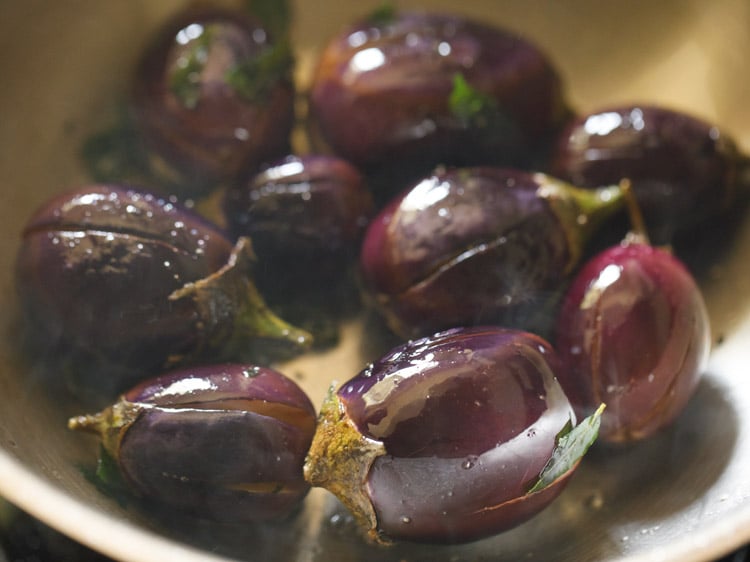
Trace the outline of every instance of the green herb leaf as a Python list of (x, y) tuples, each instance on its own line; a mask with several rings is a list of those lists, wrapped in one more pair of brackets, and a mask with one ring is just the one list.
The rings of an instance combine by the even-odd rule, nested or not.
[(97, 132), (86, 138), (81, 147), (81, 157), (88, 173), (93, 180), (104, 183), (129, 180), (134, 181), (148, 175), (150, 167), (146, 150), (139, 132), (123, 110), (114, 125), (108, 129)]
[(292, 19), (292, 8), (289, 0), (247, 0), (246, 7), (248, 13), (257, 18), (266, 28), (274, 41), (284, 41), (288, 37)]
[(557, 444), (552, 456), (540, 474), (539, 479), (533, 487), (529, 490), (529, 494), (544, 489), (565, 474), (583, 457), (598, 436), (602, 413), (606, 407), (602, 403), (593, 414), (571, 429), (569, 424), (565, 426), (559, 435)]
[(453, 84), (453, 88), (450, 95), (449, 100), (450, 109), (453, 115), (468, 125), (488, 125), (495, 119), (498, 109), (496, 102), (491, 97), (480, 92), (468, 83), (461, 73), (454, 75)]
[(384, 26), (396, 20), (397, 10), (393, 4), (389, 3), (384, 3), (369, 14), (364, 20), (375, 26)]
[(99, 491), (115, 500), (122, 507), (126, 507), (132, 498), (130, 489), (123, 478), (116, 461), (107, 451), (104, 447), (100, 445), (99, 450), (99, 455), (95, 472), (88, 468), (82, 469), (84, 477), (96, 487)]
[(188, 52), (177, 60), (177, 67), (170, 77), (170, 88), (173, 94), (188, 108), (193, 109), (197, 104), (200, 97), (200, 75), (208, 57), (211, 41), (211, 35), (210, 27), (205, 27), (202, 33), (191, 41)]
[(260, 53), (257, 57), (243, 61), (230, 69), (225, 76), (227, 83), (245, 100), (252, 103), (263, 103), (274, 87), (278, 82), (289, 78), (294, 61), (290, 44), (286, 41), (281, 41)]
[(99, 480), (106, 485), (111, 486), (113, 485), (118, 486), (122, 483), (120, 472), (116, 462), (106, 449), (102, 445), (97, 464), (96, 475)]
[(490, 143), (499, 140), (516, 138), (518, 134), (517, 127), (513, 121), (493, 97), (481, 92), (474, 87), (459, 73), (454, 76), (453, 88), (449, 97), (449, 105), (451, 113), (463, 123), (464, 127), (473, 129), (477, 133), (483, 134)]

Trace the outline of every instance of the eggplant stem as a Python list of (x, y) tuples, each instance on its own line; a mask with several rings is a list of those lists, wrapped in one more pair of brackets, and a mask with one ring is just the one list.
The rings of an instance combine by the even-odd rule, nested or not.
[(636, 243), (649, 245), (650, 243), (648, 232), (642, 212), (632, 188), (632, 184), (629, 178), (624, 178), (620, 180), (619, 185), (622, 193), (631, 227), (625, 238), (625, 244)]

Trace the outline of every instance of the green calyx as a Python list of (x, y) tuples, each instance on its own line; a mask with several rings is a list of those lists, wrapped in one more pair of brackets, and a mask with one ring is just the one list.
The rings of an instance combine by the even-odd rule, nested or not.
[(574, 427), (566, 425), (558, 436), (556, 446), (551, 457), (541, 472), (537, 481), (526, 494), (529, 494), (543, 490), (573, 470), (597, 438), (601, 421), (601, 416), (605, 408), (605, 404), (601, 404), (595, 412)]
[(621, 184), (592, 189), (579, 188), (545, 174), (537, 173), (534, 178), (540, 186), (538, 194), (548, 202), (553, 213), (559, 221), (567, 238), (570, 256), (568, 264), (568, 272), (576, 266), (580, 259), (587, 243), (603, 224), (625, 206), (625, 190)]
[(68, 428), (72, 430), (89, 432), (97, 435), (101, 438), (102, 446), (112, 458), (117, 459), (122, 438), (128, 429), (141, 413), (143, 407), (121, 398), (118, 402), (95, 414), (89, 414), (73, 417), (68, 420)]
[(377, 531), (377, 518), (366, 489), (367, 479), (371, 465), (377, 457), (385, 454), (385, 447), (381, 442), (364, 437), (346, 415), (332, 386), (321, 408), (317, 428), (304, 467), (304, 478), (313, 486), (325, 488), (336, 496), (353, 515), (361, 528), (368, 530), (368, 537), (377, 542), (385, 542)]
[(251, 265), (255, 258), (249, 238), (241, 237), (237, 242), (224, 266), (210, 276), (195, 282), (187, 284), (170, 295), (169, 300), (192, 299), (198, 314), (198, 328), (202, 334), (202, 348), (195, 351), (198, 356), (206, 349), (228, 358), (245, 356), (253, 339), (263, 339), (280, 341), (300, 350), (308, 348), (312, 342), (312, 335), (287, 323), (270, 310), (250, 278)]

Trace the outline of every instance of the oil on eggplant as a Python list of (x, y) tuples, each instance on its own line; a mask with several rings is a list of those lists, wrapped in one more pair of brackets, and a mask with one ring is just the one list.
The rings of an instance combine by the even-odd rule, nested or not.
[(292, 380), (275, 370), (246, 364), (219, 364), (174, 371), (143, 382), (123, 394), (116, 403), (97, 414), (74, 417), (69, 420), (69, 428), (96, 433), (101, 439), (104, 450), (115, 463), (130, 492), (150, 503), (206, 520), (238, 524), (286, 517), (298, 507), (310, 488), (303, 478), (302, 468), (316, 425), (315, 409), (302, 389)]
[(123, 186), (93, 185), (66, 192), (46, 202), (26, 223), (16, 265), (16, 284), (31, 338), (49, 349), (58, 360), (72, 359), (74, 365), (89, 365), (106, 388), (106, 378), (117, 372), (126, 377), (139, 376), (203, 357), (241, 357), (255, 338), (283, 341), (296, 348), (306, 345), (310, 336), (281, 320), (268, 309), (249, 277), (254, 258), (248, 239), (242, 238), (234, 246), (221, 230), (176, 201), (142, 190)]
[(683, 112), (653, 105), (639, 104), (603, 109), (577, 117), (568, 124), (553, 147), (549, 169), (551, 174), (581, 187), (593, 188), (628, 179), (645, 218), (651, 241), (657, 244), (670, 244), (675, 237), (726, 211), (738, 200), (739, 180), (743, 160), (733, 139), (716, 125)]
[(289, 149), (289, 137), (294, 121), (294, 102), (295, 90), (292, 78), (293, 57), (286, 37), (273, 38), (263, 24), (244, 12), (205, 8), (188, 10), (165, 24), (143, 54), (133, 80), (132, 111), (136, 125), (149, 149), (158, 175), (173, 179), (173, 183), (192, 193), (204, 193), (218, 181), (231, 180), (266, 161), (282, 157)]
[(372, 220), (365, 236), (360, 259), (364, 285), (374, 307), (382, 313), (391, 329), (404, 338), (423, 336), (435, 331), (457, 326), (489, 323), (540, 330), (551, 320), (549, 307), (568, 275), (580, 260), (587, 240), (609, 216), (622, 207), (622, 192), (619, 185), (593, 191), (577, 189), (546, 175), (501, 168), (480, 167), (455, 169), (440, 168), (396, 198)]
[(331, 39), (324, 49), (315, 72), (309, 100), (313, 139), (320, 139), (335, 152), (367, 170), (399, 162), (399, 168), (414, 166), (426, 172), (438, 164), (455, 165), (495, 164), (512, 165), (527, 164), (531, 153), (559, 126), (568, 113), (559, 76), (551, 63), (536, 45), (516, 34), (459, 16), (420, 12), (392, 11), (381, 12), (352, 25)]
[[(457, 543), (476, 540), (516, 526), (542, 510), (561, 492), (583, 454), (596, 437), (597, 417), (584, 425), (586, 437), (577, 436), (575, 448), (562, 455), (558, 447), (576, 422), (574, 411), (555, 377), (560, 365), (550, 344), (534, 334), (494, 327), (457, 328), (398, 346), (330, 393), (320, 413), (317, 430), (304, 468), (308, 482), (332, 491), (352, 513), (362, 529), (374, 542), (403, 541)], [(547, 470), (565, 456), (549, 477)]]

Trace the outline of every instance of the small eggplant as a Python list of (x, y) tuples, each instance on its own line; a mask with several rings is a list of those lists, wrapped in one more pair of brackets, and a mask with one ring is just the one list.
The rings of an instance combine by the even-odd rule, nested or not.
[(296, 347), (309, 341), (309, 335), (292, 327), (273, 314), (266, 306), (249, 277), (253, 254), (247, 238), (240, 239), (234, 246), (218, 228), (175, 201), (142, 190), (108, 185), (94, 185), (64, 193), (48, 201), (28, 220), (17, 257), (17, 287), (32, 337), (57, 350), (61, 358), (66, 354), (96, 363), (123, 367), (125, 372), (139, 376), (201, 357), (240, 357), (254, 337), (290, 341)]
[(205, 191), (221, 180), (231, 180), (266, 161), (282, 157), (289, 149), (289, 137), (294, 121), (294, 87), (291, 74), (293, 60), (288, 43), (284, 40), (274, 41), (261, 23), (242, 12), (207, 9), (188, 11), (166, 24), (143, 55), (134, 79), (132, 104), (135, 121), (156, 161), (161, 162), (162, 175), (177, 178), (171, 183), (181, 183), (185, 189)]
[(448, 331), (398, 346), (330, 394), (321, 410), (317, 428), (304, 469), (307, 480), (334, 493), (374, 541), (397, 539), (420, 542), (460, 543), (478, 539), (514, 527), (543, 509), (561, 492), (583, 454), (596, 437), (599, 419), (595, 416), (578, 426), (571, 405), (555, 378), (559, 365), (554, 351), (543, 339), (532, 334), (493, 327), (476, 327)]
[(312, 84), (309, 101), (313, 136), (320, 138), (336, 152), (366, 170), (399, 162), (400, 167), (419, 163), (423, 173), (438, 164), (455, 165), (497, 164), (518, 166), (528, 164), (528, 155), (556, 130), (568, 113), (563, 97), (560, 78), (552, 64), (536, 46), (520, 36), (486, 24), (457, 16), (429, 13), (382, 11), (342, 31), (329, 42), (322, 53)]
[(315, 430), (315, 410), (306, 394), (290, 379), (272, 369), (242, 364), (227, 364), (201, 367), (172, 372), (144, 382), (124, 394), (115, 404), (99, 413), (71, 418), (69, 428), (97, 433), (106, 452), (115, 462), (124, 481), (133, 493), (147, 501), (209, 520), (239, 524), (285, 517), (297, 507), (309, 490), (302, 473), (303, 462)]
[(710, 323), (705, 303), (696, 282), (683, 264), (668, 252), (634, 238), (603, 251), (588, 261), (577, 275), (563, 301), (558, 321), (556, 345), (563, 364), (559, 379), (577, 412), (583, 416), (604, 401), (608, 406), (601, 419), (601, 440), (608, 442), (630, 442), (646, 438), (670, 424), (684, 409), (697, 386), (707, 362), (710, 349)]
[(717, 126), (681, 112), (651, 105), (632, 105), (599, 110), (576, 118), (563, 130), (551, 153), (550, 174), (582, 187), (594, 188), (628, 179), (645, 218), (650, 240), (658, 244), (670, 244), (676, 234), (684, 233), (699, 224), (724, 212), (737, 200), (741, 160), (736, 143)]
[(506, 169), (484, 167), (449, 170), (440, 169), (395, 199), (370, 223), (362, 246), (361, 267), (366, 287), (376, 308), (382, 313), (393, 331), (405, 338), (422, 336), (438, 330), (457, 326), (490, 323), (531, 329), (536, 322), (546, 323), (545, 306), (580, 259), (588, 238), (606, 218), (622, 206), (622, 191), (618, 185), (594, 191), (581, 190), (547, 176)]
[(289, 156), (271, 165), (252, 177), (247, 183), (228, 190), (224, 204), (224, 213), (234, 236), (250, 236), (255, 252), (266, 265), (277, 263), (286, 270), (306, 271), (312, 274), (322, 270), (337, 273), (357, 254), (366, 225), (374, 213), (373, 199), (359, 171), (346, 161), (336, 157), (320, 155)]

